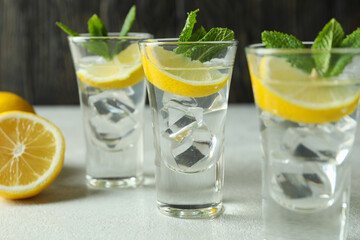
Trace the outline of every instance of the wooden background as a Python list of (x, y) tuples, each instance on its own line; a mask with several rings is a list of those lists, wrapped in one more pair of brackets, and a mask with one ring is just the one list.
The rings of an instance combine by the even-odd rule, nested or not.
[(230, 103), (252, 102), (253, 100), (244, 51), (246, 45), (260, 41), (260, 35), (263, 30), (276, 30), (293, 34), (302, 40), (313, 40), (319, 31), (333, 16), (342, 24), (346, 34), (360, 26), (360, 0), (172, 0), (19, 0), (0, 0), (0, 91), (13, 91), (22, 96), (32, 103), (41, 105), (64, 104), (78, 104), (78, 94), (74, 70), (66, 36), (60, 29), (55, 26), (55, 21), (60, 21), (79, 32), (87, 32), (87, 20), (93, 13), (97, 13), (107, 26), (108, 31), (119, 31), (123, 20), (130, 6), (136, 3), (137, 9), (137, 18), (132, 31), (149, 32), (158, 37), (177, 37), (183, 27), (187, 12), (199, 8), (198, 23), (203, 25), (207, 29), (214, 27), (227, 27), (233, 29), (239, 42), (230, 93)]

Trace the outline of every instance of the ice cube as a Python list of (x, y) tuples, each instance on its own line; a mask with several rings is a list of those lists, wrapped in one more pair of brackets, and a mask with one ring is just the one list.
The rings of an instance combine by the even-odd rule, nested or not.
[(260, 112), (260, 124), (261, 122), (260, 130), (263, 130), (267, 128), (276, 129), (285, 129), (289, 128), (298, 127), (299, 125), (300, 124), (290, 121), (286, 120), (280, 117), (279, 117), (267, 112), (260, 109), (257, 110)]
[(118, 150), (125, 147), (130, 144), (133, 143), (134, 139), (128, 136), (133, 135), (134, 131), (138, 128), (138, 122), (131, 116), (121, 118), (119, 123), (109, 121), (109, 119), (102, 116), (96, 115), (90, 119), (89, 124), (91, 133), (94, 137), (93, 139), (93, 143), (106, 149), (107, 150)]
[(118, 90), (114, 91), (105, 91), (99, 94), (89, 97), (89, 104), (92, 111), (92, 115), (89, 121), (89, 130), (94, 138), (93, 141), (96, 145), (102, 146), (106, 148), (106, 150), (117, 150), (134, 141), (129, 135), (133, 135), (133, 133), (138, 127), (138, 121), (134, 118), (133, 114), (135, 110), (135, 105), (123, 90)]
[(277, 176), (277, 181), (283, 192), (287, 197), (293, 199), (304, 198), (312, 196), (312, 191), (307, 182), (307, 181), (302, 175), (289, 173), (282, 173)]
[(127, 96), (131, 96), (135, 94), (135, 92), (133, 88), (134, 87), (128, 86), (130, 87), (123, 88), (123, 90), (126, 94)]
[[(360, 72), (360, 56), (355, 56), (352, 58), (352, 62), (346, 65), (342, 72), (337, 78), (347, 80), (351, 79), (355, 79), (359, 76)], [(357, 88), (354, 89), (357, 91)]]
[(165, 107), (167, 106), (171, 106), (171, 104), (175, 104), (177, 103), (185, 108), (190, 107), (196, 107), (197, 105), (195, 98), (182, 96), (173, 94), (166, 92), (165, 91), (162, 100), (162, 102)]
[(207, 168), (208, 164), (200, 164), (201, 162), (205, 162), (212, 157), (214, 149), (216, 143), (216, 139), (206, 126), (202, 126), (201, 128), (197, 128), (193, 129), (191, 133), (185, 138), (183, 142), (178, 144), (173, 148), (171, 152), (174, 158), (177, 165), (181, 170), (185, 171), (200, 171)]
[(185, 116), (185, 112), (182, 110), (175, 108), (168, 108), (167, 110), (168, 116), (167, 114), (168, 122), (168, 126), (172, 126), (174, 124), (178, 121)]
[(85, 67), (89, 67), (86, 65), (91, 64), (101, 64), (106, 63), (109, 61), (104, 58), (100, 56), (86, 56), (88, 57), (84, 57), (80, 59), (79, 64), (80, 67), (84, 67), (82, 66), (85, 65)]
[(129, 112), (132, 113), (135, 111), (135, 105), (131, 98), (127, 95), (125, 91), (121, 90), (117, 90), (115, 91), (105, 91), (99, 94), (89, 97), (89, 103), (93, 108), (94, 112), (101, 115), (115, 113)]
[(335, 123), (306, 125), (299, 127), (289, 128), (285, 133), (281, 143), (281, 148), (293, 156), (302, 158), (311, 161), (318, 161), (322, 162), (335, 161), (339, 163), (343, 162), (347, 156), (354, 140), (356, 125), (355, 121), (351, 117), (346, 117)]
[(219, 92), (218, 92), (211, 95), (204, 97), (198, 98), (196, 99), (197, 103), (197, 106), (203, 108), (204, 110), (204, 114), (208, 112), (211, 112), (215, 110), (225, 109), (226, 107), (226, 100), (223, 95)]
[(202, 113), (202, 109), (200, 108), (189, 107), (186, 112), (180, 111), (182, 110), (176, 109), (168, 108), (168, 128), (163, 132), (163, 136), (181, 142), (183, 138), (187, 136), (193, 128), (201, 127), (203, 123), (202, 118), (203, 114)]

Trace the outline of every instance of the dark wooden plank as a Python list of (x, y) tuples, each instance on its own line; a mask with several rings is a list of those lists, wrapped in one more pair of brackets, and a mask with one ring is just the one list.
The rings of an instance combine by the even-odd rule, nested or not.
[(277, 30), (293, 34), (302, 40), (313, 40), (324, 25), (331, 17), (335, 17), (343, 26), (344, 30), (348, 34), (360, 26), (360, 16), (358, 12), (360, 1), (356, 0), (279, 0), (275, 1), (259, 0), (224, 0), (220, 1), (190, 0), (169, 1), (165, 0), (56, 0), (0, 0), (0, 13), (2, 17), (0, 24), (0, 90), (18, 93), (34, 104), (78, 104), (78, 94), (75, 74), (66, 35), (54, 25), (56, 21), (62, 21), (78, 32), (87, 32), (87, 20), (93, 13), (97, 13), (111, 32), (119, 31), (123, 20), (128, 10), (135, 3), (137, 7), (137, 18), (132, 31), (153, 33), (157, 38), (170, 37), (177, 37), (183, 27), (187, 12), (199, 8), (198, 22), (208, 29), (215, 26), (228, 27), (234, 30), (239, 44), (235, 62), (230, 93), (230, 103), (252, 102), (253, 100), (249, 75), (244, 51), (244, 47), (252, 43), (259, 42), (262, 30)]
[(25, 7), (23, 2), (19, 1), (3, 0), (5, 1), (0, 1), (0, 14), (3, 18), (0, 22), (0, 91), (10, 91), (18, 94), (33, 103), (33, 98), (30, 73), (31, 71), (31, 66), (27, 62), (27, 57), (29, 54), (30, 47), (30, 42), (28, 38), (29, 31), (27, 24), (29, 16), (26, 12)]

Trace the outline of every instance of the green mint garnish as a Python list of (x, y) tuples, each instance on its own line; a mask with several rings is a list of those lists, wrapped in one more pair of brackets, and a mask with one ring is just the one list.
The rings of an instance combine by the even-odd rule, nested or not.
[[(273, 48), (296, 49), (300, 49), (305, 48), (305, 47), (302, 42), (292, 35), (290, 35), (274, 31), (264, 31), (261, 36), (264, 44), (267, 48)], [(311, 72), (314, 67), (314, 63), (312, 59), (308, 59), (301, 57), (294, 56), (289, 54), (286, 58), (288, 62), (290, 62), (292, 66), (296, 67), (304, 71), (304, 72), (311, 73)]]
[[(186, 52), (185, 55), (189, 57), (193, 60), (198, 60), (202, 62), (210, 61), (211, 59), (215, 57), (221, 52), (227, 48), (228, 44), (218, 44), (209, 46), (208, 44), (200, 45), (201, 44), (198, 45), (193, 47)], [(225, 28), (212, 28), (206, 35), (199, 40), (199, 42), (210, 41), (229, 41), (234, 39), (234, 33), (232, 30)]]
[(198, 41), (204, 37), (207, 33), (204, 27), (202, 26), (196, 30), (191, 36), (188, 40), (189, 41)]
[(283, 33), (275, 31), (264, 31), (261, 36), (263, 44), (268, 48), (305, 48), (305, 47), (302, 42), (292, 35), (290, 35)]
[(136, 17), (136, 7), (135, 5), (131, 7), (126, 17), (120, 32), (120, 36), (127, 36), (127, 35), (131, 28)]
[[(89, 52), (102, 57), (110, 61), (114, 56), (118, 54), (121, 48), (121, 45), (126, 41), (119, 41), (111, 54), (111, 47), (109, 42), (103, 39), (99, 38), (100, 39), (93, 39), (89, 42), (82, 43)], [(90, 36), (95, 37), (105, 37), (109, 35), (105, 26), (98, 16), (95, 13), (88, 21), (88, 29)], [(127, 36), (127, 35), (131, 28), (135, 19), (136, 13), (136, 7), (132, 6), (129, 11), (126, 17), (123, 25), (120, 32), (119, 36)], [(64, 32), (71, 36), (80, 36), (78, 33), (72, 30), (67, 26), (60, 22), (56, 22), (56, 25), (60, 27)]]
[[(335, 19), (331, 19), (329, 23), (327, 23), (320, 33), (319, 33), (314, 42), (311, 49), (323, 49), (328, 50), (339, 47), (341, 43), (344, 38), (344, 32), (341, 26)], [(325, 76), (329, 76), (329, 72), (331, 71), (330, 67), (332, 55), (329, 51), (328, 53), (315, 54), (313, 56), (317, 69), (321, 74)]]
[(360, 28), (357, 28), (355, 31), (348, 35), (346, 37), (341, 43), (340, 46), (346, 48), (359, 48), (360, 46)]
[[(232, 30), (225, 28), (212, 28), (207, 33), (203, 25), (194, 32), (193, 33), (194, 26), (196, 22), (197, 12), (200, 10), (198, 9), (189, 13), (184, 27), (179, 37), (179, 42), (194, 42), (217, 41), (229, 41), (234, 39), (234, 33)], [(218, 44), (211, 46), (208, 44), (199, 44), (195, 46), (188, 44), (182, 44), (173, 51), (178, 54), (183, 54), (193, 60), (198, 60), (202, 62), (210, 61), (211, 59), (215, 57), (221, 52), (228, 47), (229, 44)]]
[[(101, 56), (108, 60), (112, 60), (112, 55), (110, 49), (110, 43), (107, 42), (102, 39), (93, 39), (89, 42), (87, 42), (83, 43), (85, 47), (86, 47), (88, 51), (96, 55)], [(88, 21), (88, 30), (90, 34), (90, 36), (95, 37), (101, 37), (108, 36), (108, 34), (105, 26), (98, 16), (95, 13)]]
[(67, 26), (64, 24), (60, 22), (56, 22), (56, 25), (61, 28), (64, 32), (71, 36), (81, 36), (78, 33), (72, 30)]
[[(329, 72), (330, 77), (331, 76), (336, 76), (342, 73), (343, 69), (345, 68), (347, 64), (351, 63), (354, 54), (343, 54), (339, 57), (340, 56), (333, 56), (333, 59), (337, 59), (335, 61), (333, 60), (336, 64), (333, 64), (332, 68)], [(360, 48), (360, 28), (359, 28), (347, 36), (345, 36), (347, 37), (341, 41), (340, 47), (345, 48)]]
[[(312, 58), (308, 58), (303, 55), (299, 56), (294, 55), (284, 56), (291, 65), (300, 69), (310, 74), (315, 69), (318, 74), (325, 77), (333, 77), (341, 74), (346, 65), (350, 63), (354, 54), (349, 54), (323, 53), (319, 52), (312, 55)], [(330, 50), (333, 48), (360, 48), (360, 28), (359, 28), (344, 38), (345, 34), (340, 24), (335, 19), (331, 19), (320, 32), (316, 38), (311, 48), (322, 50), (320, 49)], [(264, 45), (268, 48), (279, 48), (298, 49), (305, 48), (301, 41), (294, 36), (273, 31), (264, 31), (262, 34), (262, 40)]]
[(190, 41), (188, 40), (191, 38), (194, 26), (197, 21), (196, 22), (197, 12), (200, 10), (198, 9), (194, 10), (196, 11), (191, 11), (188, 15), (185, 25), (179, 37), (179, 41), (182, 42)]
[(106, 36), (108, 35), (105, 26), (98, 16), (95, 13), (88, 21), (88, 30), (90, 34), (90, 36), (95, 37), (102, 36)]

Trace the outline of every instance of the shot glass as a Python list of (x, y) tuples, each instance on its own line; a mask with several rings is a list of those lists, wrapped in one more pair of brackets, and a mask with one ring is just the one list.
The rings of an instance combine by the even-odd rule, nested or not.
[[(223, 42), (179, 42), (175, 39), (157, 39), (139, 43), (141, 52), (153, 122), (153, 128), (155, 139), (154, 143), (156, 151), (156, 173), (157, 205), (161, 212), (167, 215), (182, 218), (210, 218), (218, 216), (222, 211), (222, 191), (224, 175), (224, 131), (228, 100), (229, 89), (237, 42), (233, 41)], [(205, 56), (205, 54), (213, 54), (199, 60), (196, 56)], [(195, 51), (197, 55), (193, 55)]]
[(143, 33), (131, 33), (125, 37), (119, 37), (119, 33), (112, 33), (107, 37), (91, 37), (86, 34), (80, 36), (68, 38), (77, 78), (82, 115), (86, 146), (86, 178), (89, 185), (94, 187), (107, 188), (116, 187), (123, 188), (139, 186), (143, 181), (143, 116), (145, 100), (145, 87), (144, 74), (137, 42), (143, 39), (151, 38), (151, 34)]
[[(246, 53), (260, 125), (260, 136), (263, 159), (262, 164), (262, 184), (264, 235), (264, 239), (318, 239), (335, 240), (346, 239), (349, 211), (351, 168), (351, 161), (350, 152), (353, 146), (358, 122), (357, 115), (360, 87), (360, 49), (350, 49), (314, 50), (310, 49), (311, 43), (304, 43), (306, 49), (267, 49), (261, 44), (252, 45), (246, 48)], [(328, 67), (321, 69), (316, 68), (316, 61), (329, 60)]]

